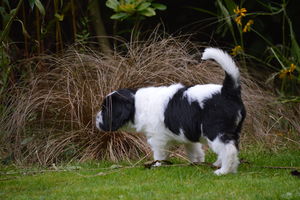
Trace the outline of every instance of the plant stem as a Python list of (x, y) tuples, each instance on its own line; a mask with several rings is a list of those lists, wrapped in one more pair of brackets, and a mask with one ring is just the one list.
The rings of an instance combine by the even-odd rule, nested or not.
[[(28, 39), (26, 35), (24, 35), (24, 49), (25, 47), (24, 54), (27, 59), (29, 57), (28, 46)], [(22, 8), (22, 12), (24, 27), (26, 27), (26, 18), (25, 9), (25, 5), (23, 4)]]
[[(60, 21), (56, 19), (56, 52), (58, 52), (58, 51), (63, 49), (63, 44), (61, 30)], [(54, 0), (54, 12), (57, 13), (58, 13), (59, 2), (58, 0)]]
[(99, 4), (99, 0), (91, 0), (90, 3), (89, 7), (90, 13), (92, 17), (92, 21), (94, 25), (95, 30), (97, 35), (98, 43), (102, 52), (106, 54), (110, 54), (111, 50), (109, 40), (108, 40), (106, 31), (101, 16), (100, 8)]
[(42, 47), (41, 43), (40, 30), (41, 30), (39, 17), (40, 17), (38, 8), (35, 7), (34, 10), (35, 8), (35, 16), (36, 20), (35, 18), (36, 24), (36, 35), (38, 43), (38, 54), (41, 54), (42, 50), (41, 49), (41, 45)]
[(139, 16), (137, 16), (135, 20), (134, 26), (132, 30), (131, 37), (131, 41), (133, 42), (138, 40), (140, 32), (140, 26), (141, 20)]
[(0, 38), (0, 43), (2, 43), (6, 38), (9, 32), (10, 28), (11, 25), (13, 21), (17, 15), (18, 12), (23, 2), (23, 0), (20, 0), (18, 3), (18, 4), (13, 14), (10, 18), (8, 22), (5, 26)]
[(72, 19), (73, 32), (74, 42), (76, 39), (77, 30), (76, 25), (76, 16), (75, 7), (74, 0), (71, 0), (71, 5)]

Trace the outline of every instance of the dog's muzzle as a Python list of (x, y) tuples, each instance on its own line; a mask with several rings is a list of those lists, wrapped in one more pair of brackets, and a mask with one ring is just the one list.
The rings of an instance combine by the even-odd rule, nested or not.
[(96, 117), (96, 127), (100, 130), (101, 130), (100, 125), (101, 124), (103, 124), (102, 111), (98, 112), (98, 113)]

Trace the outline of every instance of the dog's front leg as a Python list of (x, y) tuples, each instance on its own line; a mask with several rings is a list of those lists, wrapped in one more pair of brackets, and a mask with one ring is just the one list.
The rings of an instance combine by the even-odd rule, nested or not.
[(160, 138), (159, 138), (152, 137), (147, 140), (149, 144), (151, 147), (153, 154), (154, 161), (155, 161), (152, 166), (155, 167), (161, 166), (164, 162), (160, 162), (160, 161), (164, 161), (168, 159), (169, 154), (168, 145), (167, 141), (163, 140)]

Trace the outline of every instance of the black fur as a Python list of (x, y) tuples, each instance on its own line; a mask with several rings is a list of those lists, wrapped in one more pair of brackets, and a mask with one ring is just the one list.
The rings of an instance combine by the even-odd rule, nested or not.
[[(226, 143), (233, 140), (238, 148), (239, 135), (246, 112), (240, 96), (240, 87), (236, 88), (233, 88), (229, 76), (224, 82), (227, 87), (223, 86), (220, 93), (215, 93), (212, 98), (205, 99), (203, 109), (196, 100), (190, 104), (187, 99), (183, 94), (188, 88), (180, 89), (170, 100), (164, 113), (165, 117), (164, 121), (167, 128), (168, 128), (174, 133), (178, 135), (180, 134), (180, 129), (182, 129), (185, 136), (192, 142), (198, 142), (201, 136), (207, 137), (212, 142), (218, 135), (224, 143)], [(242, 119), (236, 124), (236, 120), (239, 115), (239, 111)]]
[[(206, 100), (204, 104), (203, 113), (205, 116), (203, 119), (203, 128), (204, 136), (208, 138), (208, 139), (212, 141), (219, 135), (221, 136), (220, 138), (225, 144), (233, 140), (238, 148), (239, 135), (241, 131), (242, 124), (244, 120), (246, 113), (245, 108), (241, 100), (237, 96), (228, 98), (227, 93), (224, 94), (222, 90), (221, 94), (216, 94), (211, 98)], [(241, 119), (238, 124), (235, 123), (238, 116), (240, 111)]]
[(168, 128), (174, 133), (178, 135), (180, 134), (180, 128), (184, 131), (185, 136), (191, 141), (198, 142), (201, 135), (201, 124), (202, 118), (201, 114), (201, 109), (197, 101), (190, 104), (187, 99), (187, 98), (182, 95), (189, 88), (185, 87), (176, 92), (168, 104), (164, 114), (165, 117), (164, 122), (167, 128)]

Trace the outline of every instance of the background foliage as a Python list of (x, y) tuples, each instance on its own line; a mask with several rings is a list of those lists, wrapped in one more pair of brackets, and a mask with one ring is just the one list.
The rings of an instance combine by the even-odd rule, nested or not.
[[(192, 34), (192, 41), (204, 42), (208, 45), (222, 46), (232, 49), (241, 47), (239, 53), (243, 60), (255, 63), (246, 65), (251, 73), (258, 78), (263, 79), (271, 78), (273, 82), (272, 87), (281, 93), (290, 96), (299, 96), (299, 63), (300, 55), (299, 45), (296, 36), (300, 34), (300, 27), (295, 25), (298, 2), (294, 0), (270, 1), (243, 1), (221, 0), (208, 2), (204, 1), (185, 1), (181, 0), (171, 1), (135, 0), (111, 0), (103, 1), (95, 0), (85, 1), (73, 0), (69, 1), (59, 0), (46, 1), (40, 0), (3, 0), (0, 5), (1, 29), (1, 90), (18, 76), (25, 72), (20, 69), (13, 69), (7, 65), (21, 59), (52, 52), (60, 52), (75, 42), (87, 43), (96, 42), (103, 52), (108, 52), (119, 43), (106, 37), (109, 36), (120, 37), (127, 39), (137, 38), (139, 34), (155, 28), (159, 22), (164, 25), (164, 31), (173, 34)], [(246, 12), (241, 16), (234, 10), (245, 8)], [(241, 19), (240, 23), (235, 22), (237, 18)]]

